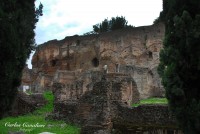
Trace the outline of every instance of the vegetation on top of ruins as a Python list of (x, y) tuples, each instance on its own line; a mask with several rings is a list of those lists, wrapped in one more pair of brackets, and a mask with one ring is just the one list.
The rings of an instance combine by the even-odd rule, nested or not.
[[(22, 131), (26, 133), (33, 134), (44, 132), (50, 132), (60, 134), (68, 133), (71, 134), (79, 134), (80, 130), (78, 127), (71, 125), (67, 124), (63, 121), (51, 120), (45, 120), (46, 115), (51, 112), (52, 112), (53, 108), (53, 103), (54, 97), (52, 93), (52, 92), (47, 91), (49, 92), (45, 92), (44, 95), (45, 99), (48, 100), (48, 103), (44, 106), (35, 111), (34, 112), (23, 116), (13, 117), (3, 118), (5, 119), (0, 120), (0, 129), (2, 134), (6, 134), (9, 132), (16, 132)], [(26, 127), (29, 125), (35, 125), (37, 124), (42, 125), (46, 125), (43, 127)], [(14, 128), (14, 126), (9, 126), (9, 124), (16, 124)], [(21, 125), (20, 127), (16, 127), (18, 123), (18, 126)]]
[(42, 14), (42, 9), (43, 7), (41, 3), (37, 9), (35, 6), (35, 0), (1, 0), (0, 5), (0, 77), (0, 112), (0, 119), (9, 111), (17, 93), (17, 89), (20, 85), (22, 73), (22, 71), (31, 52), (35, 46), (35, 42), (34, 38), (35, 34), (34, 32), (35, 26), (39, 18)]
[(126, 17), (120, 16), (122, 17), (116, 16), (118, 17), (112, 17), (110, 20), (106, 19), (105, 19), (100, 23), (93, 25), (93, 31), (86, 33), (85, 34), (85, 35), (92, 34), (97, 34), (105, 32), (112, 31), (119, 29), (121, 29), (127, 27), (133, 27), (130, 25), (128, 25), (128, 21), (124, 18)]
[(199, 134), (200, 132), (200, 77), (200, 9), (200, 0), (164, 0), (163, 11), (165, 25), (166, 27), (164, 44), (163, 45), (164, 49), (160, 53), (160, 64), (158, 68), (158, 72), (162, 78), (162, 83), (166, 91), (166, 96), (169, 102), (170, 109), (176, 117), (179, 124), (185, 134)]
[(133, 107), (136, 107), (140, 105), (149, 104), (154, 104), (152, 105), (157, 104), (162, 104), (167, 105), (168, 103), (167, 99), (165, 98), (147, 98), (149, 99), (144, 99), (139, 101), (139, 103), (132, 104)]

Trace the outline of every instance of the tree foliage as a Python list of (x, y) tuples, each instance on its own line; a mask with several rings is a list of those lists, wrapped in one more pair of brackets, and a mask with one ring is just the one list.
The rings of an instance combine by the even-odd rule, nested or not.
[(164, 0), (165, 5), (162, 13), (166, 28), (165, 34), (164, 47), (160, 54), (160, 64), (158, 70), (159, 73), (162, 78), (162, 83), (165, 88), (166, 92), (166, 96), (169, 101), (170, 108), (175, 115), (177, 119), (180, 126), (185, 134), (199, 134), (200, 132), (200, 77), (200, 9), (200, 0)]
[(25, 65), (27, 59), (34, 48), (35, 44), (34, 35), (35, 37), (34, 28), (35, 30), (35, 25), (38, 21), (39, 18), (42, 14), (42, 9), (43, 7), (41, 3), (38, 8), (35, 8), (35, 0), (1, 0), (0, 5), (0, 112), (0, 119), (4, 116), (6, 112), (8, 112), (12, 104), (17, 92), (17, 88), (20, 84), (21, 81), (22, 71)]
[(116, 16), (118, 17), (112, 17), (111, 20), (105, 19), (100, 23), (95, 25), (93, 25), (93, 29), (94, 33), (99, 33), (111, 31), (124, 28), (130, 26), (130, 27), (132, 26), (128, 25), (127, 26), (128, 22), (125, 18), (126, 17), (121, 16), (121, 17)]

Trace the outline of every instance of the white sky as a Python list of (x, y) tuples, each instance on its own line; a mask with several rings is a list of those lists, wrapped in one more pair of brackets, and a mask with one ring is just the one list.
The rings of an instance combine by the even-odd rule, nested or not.
[[(71, 36), (76, 34), (80, 35), (87, 32), (92, 31), (92, 26), (102, 21), (106, 18), (110, 19), (112, 17), (120, 16), (124, 16), (128, 22), (129, 25), (138, 26), (151, 25), (155, 19), (159, 16), (159, 14), (162, 9), (162, 0), (37, 0), (36, 5), (41, 2), (44, 6), (43, 11), (43, 16), (41, 16), (39, 22), (37, 23), (35, 31), (36, 35), (35, 39), (37, 44), (41, 44), (47, 41), (55, 39), (61, 40), (67, 36)], [(30, 59), (28, 62), (29, 68), (31, 68)]]

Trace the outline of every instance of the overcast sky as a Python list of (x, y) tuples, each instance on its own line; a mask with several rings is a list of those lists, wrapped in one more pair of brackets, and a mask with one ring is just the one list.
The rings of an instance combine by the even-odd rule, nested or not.
[[(110, 19), (112, 17), (120, 16), (124, 16), (128, 22), (129, 25), (138, 26), (151, 25), (155, 19), (159, 16), (159, 14), (162, 9), (162, 0), (37, 0), (36, 5), (41, 2), (44, 6), (43, 11), (43, 15), (38, 22), (35, 30), (36, 34), (36, 44), (40, 44), (50, 40), (56, 39), (61, 40), (67, 36), (71, 36), (76, 34), (80, 35), (87, 32), (92, 31), (92, 26), (102, 21), (106, 18)], [(31, 67), (29, 60), (29, 67)]]

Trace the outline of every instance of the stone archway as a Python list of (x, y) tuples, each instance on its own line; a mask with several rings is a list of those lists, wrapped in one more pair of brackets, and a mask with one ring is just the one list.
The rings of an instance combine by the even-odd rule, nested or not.
[(99, 65), (99, 60), (95, 57), (94, 59), (93, 57), (92, 64), (94, 67), (98, 67)]

